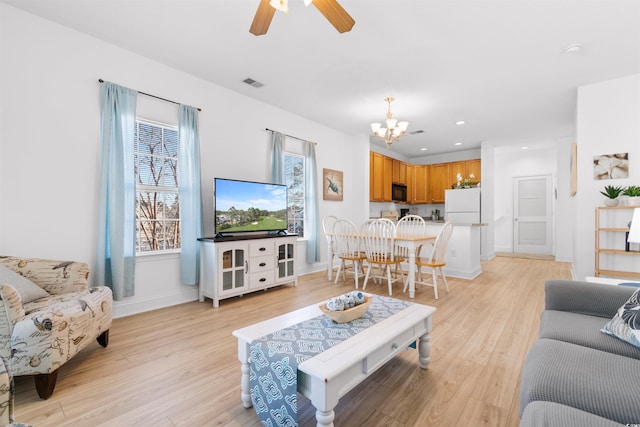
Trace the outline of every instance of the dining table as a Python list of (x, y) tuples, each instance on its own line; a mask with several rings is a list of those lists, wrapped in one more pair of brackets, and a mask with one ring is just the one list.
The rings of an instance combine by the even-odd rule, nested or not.
[[(438, 235), (426, 234), (422, 235), (418, 235), (408, 236), (406, 235), (394, 237), (394, 241), (396, 245), (407, 249), (408, 255), (408, 261), (409, 265), (408, 269), (409, 291), (409, 298), (413, 299), (415, 296), (416, 256), (418, 248), (422, 245), (434, 243)], [(333, 266), (331, 261), (334, 255), (333, 233), (326, 233), (325, 236), (327, 240), (328, 252), (328, 267), (327, 272), (328, 280), (332, 281)]]

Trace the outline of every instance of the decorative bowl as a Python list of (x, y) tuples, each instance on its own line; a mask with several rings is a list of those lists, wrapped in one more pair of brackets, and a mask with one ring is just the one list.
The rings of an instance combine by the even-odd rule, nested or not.
[(346, 323), (354, 320), (361, 317), (367, 310), (369, 306), (372, 302), (372, 298), (368, 296), (364, 296), (364, 302), (349, 309), (340, 311), (335, 311), (327, 309), (326, 303), (321, 304), (319, 308), (327, 317), (337, 323)]

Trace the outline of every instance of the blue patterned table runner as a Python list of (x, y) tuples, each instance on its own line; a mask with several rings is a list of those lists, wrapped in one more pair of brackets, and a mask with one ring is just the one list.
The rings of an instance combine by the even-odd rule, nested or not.
[(250, 393), (253, 406), (263, 425), (270, 427), (281, 426), (291, 427), (298, 426), (297, 413), (297, 368), (300, 363), (315, 356), (383, 320), (407, 308), (414, 303), (381, 296), (373, 296), (373, 301), (363, 316), (351, 322), (338, 324), (323, 315), (304, 321), (252, 341), (250, 348)]

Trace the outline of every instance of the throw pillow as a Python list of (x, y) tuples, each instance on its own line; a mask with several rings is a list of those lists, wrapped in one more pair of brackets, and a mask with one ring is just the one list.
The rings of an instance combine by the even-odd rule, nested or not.
[(623, 306), (619, 308), (617, 314), (603, 327), (602, 332), (614, 336), (640, 348), (640, 289), (637, 289)]
[(22, 302), (23, 304), (42, 298), (50, 296), (46, 291), (31, 281), (8, 268), (0, 265), (0, 283), (12, 285), (21, 297)]
[(618, 286), (623, 286), (636, 287), (640, 287), (640, 282), (622, 282), (624, 283), (619, 283)]

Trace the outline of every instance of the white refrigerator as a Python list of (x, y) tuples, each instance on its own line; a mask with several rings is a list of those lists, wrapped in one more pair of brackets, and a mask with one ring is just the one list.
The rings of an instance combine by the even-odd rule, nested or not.
[(479, 224), (481, 220), (480, 205), (481, 207), (481, 195), (480, 188), (469, 188), (467, 189), (453, 189), (445, 190), (445, 220), (456, 224)]

